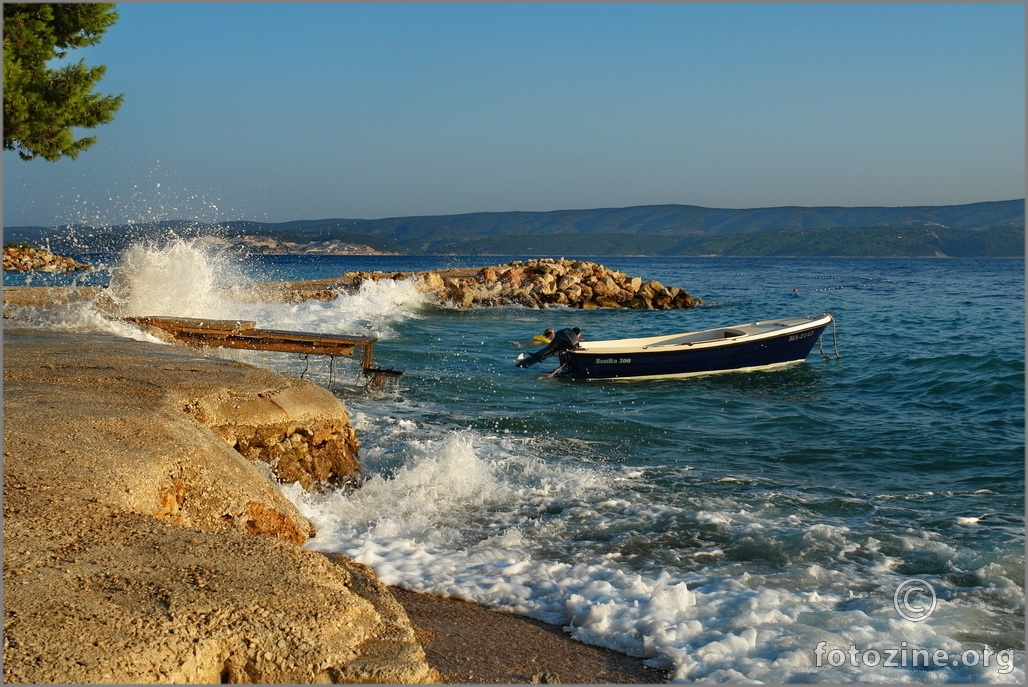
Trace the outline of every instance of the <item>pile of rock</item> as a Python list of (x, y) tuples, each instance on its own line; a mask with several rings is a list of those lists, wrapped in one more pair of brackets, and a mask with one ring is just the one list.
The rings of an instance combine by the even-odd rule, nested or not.
[(45, 272), (66, 272), (92, 269), (89, 265), (83, 264), (69, 257), (56, 256), (46, 250), (29, 246), (8, 246), (3, 248), (3, 271), (10, 271), (14, 270), (23, 271), (35, 270)]
[(442, 301), (462, 308), (516, 304), (532, 308), (541, 308), (560, 305), (583, 309), (610, 308), (627, 308), (653, 310), (693, 308), (703, 302), (679, 287), (665, 286), (655, 280), (648, 281), (586, 261), (544, 258), (474, 269), (387, 274), (359, 272), (346, 274), (342, 279), (355, 286), (365, 280), (404, 279), (414, 276), (422, 291), (434, 294)]

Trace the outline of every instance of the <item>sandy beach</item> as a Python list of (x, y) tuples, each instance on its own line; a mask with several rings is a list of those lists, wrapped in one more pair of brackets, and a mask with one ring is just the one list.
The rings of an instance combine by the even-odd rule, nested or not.
[(560, 627), (516, 615), (490, 610), (477, 604), (391, 588), (394, 595), (405, 609), (425, 650), (429, 663), (439, 672), (443, 683), (490, 683), (510, 684), (552, 681), (568, 684), (662, 683), (664, 672), (644, 666), (642, 660), (603, 648), (583, 644), (565, 637)]

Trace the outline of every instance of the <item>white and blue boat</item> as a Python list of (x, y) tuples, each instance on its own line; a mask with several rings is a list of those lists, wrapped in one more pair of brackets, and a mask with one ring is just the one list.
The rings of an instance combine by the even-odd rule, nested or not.
[(560, 353), (560, 366), (553, 376), (581, 379), (646, 379), (673, 378), (721, 372), (765, 369), (804, 361), (827, 326), (835, 320), (830, 314), (823, 314), (812, 317), (791, 317), (691, 332), (641, 338), (589, 341), (581, 341), (578, 347)]

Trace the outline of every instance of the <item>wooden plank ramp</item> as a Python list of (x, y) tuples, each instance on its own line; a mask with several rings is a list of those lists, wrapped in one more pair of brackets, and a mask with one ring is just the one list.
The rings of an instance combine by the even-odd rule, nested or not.
[(398, 377), (403, 373), (397, 370), (376, 368), (374, 364), (374, 347), (377, 337), (362, 335), (342, 335), (263, 329), (256, 327), (257, 322), (236, 320), (218, 320), (195, 318), (147, 316), (143, 317), (124, 317), (125, 321), (145, 327), (152, 327), (170, 334), (174, 340), (187, 345), (269, 351), (332, 356), (352, 356), (357, 348), (361, 349), (363, 368), (366, 375)]

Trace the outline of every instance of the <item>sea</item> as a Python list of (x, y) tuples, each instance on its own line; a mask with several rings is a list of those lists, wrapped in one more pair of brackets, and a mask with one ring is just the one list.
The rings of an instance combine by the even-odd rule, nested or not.
[[(243, 351), (209, 351), (323, 385), (345, 402), (360, 441), (363, 478), (358, 488), (306, 492), (294, 484), (277, 485), (319, 529), (308, 548), (346, 554), (372, 567), (387, 585), (470, 601), (560, 625), (571, 638), (644, 658), (674, 682), (1025, 683), (1025, 302), (1023, 259), (865, 259), (604, 257), (587, 259), (628, 274), (683, 288), (704, 301), (697, 309), (669, 311), (537, 309), (514, 306), (461, 309), (436, 303), (407, 281), (370, 283), (331, 302), (264, 303), (241, 297), (247, 282), (319, 279), (355, 270), (393, 272), (502, 264), (520, 256), (248, 256), (226, 254), (177, 238), (160, 245), (135, 245), (117, 255), (74, 256), (101, 267), (88, 275), (5, 275), (5, 284), (106, 284), (124, 314), (248, 319), (272, 329), (374, 335), (376, 364), (404, 371), (381, 390), (364, 385), (355, 359)], [(558, 364), (552, 358), (528, 370), (514, 366), (521, 344), (547, 328), (580, 327), (586, 340), (646, 336), (823, 312), (835, 318), (805, 362), (782, 368), (662, 380), (588, 382), (545, 377)], [(147, 336), (83, 301), (47, 311), (12, 308), (4, 328), (92, 331), (147, 340)]]

